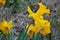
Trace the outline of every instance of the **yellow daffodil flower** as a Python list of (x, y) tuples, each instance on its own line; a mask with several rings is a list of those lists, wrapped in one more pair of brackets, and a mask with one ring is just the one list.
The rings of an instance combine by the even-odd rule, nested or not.
[(39, 8), (35, 14), (31, 9), (29, 5), (27, 9), (29, 13), (29, 17), (31, 17), (31, 15), (34, 19), (36, 16), (36, 18), (41, 16), (46, 13), (49, 14), (50, 14), (50, 10), (46, 8), (46, 6), (41, 3), (38, 3), (39, 7)]
[[(51, 32), (50, 29), (50, 22), (49, 21), (44, 19), (43, 14), (48, 13), (46, 14), (50, 14), (50, 10), (46, 8), (46, 6), (40, 2), (39, 4), (38, 2), (39, 8), (35, 14), (32, 10), (31, 10), (29, 6), (28, 5), (28, 10), (27, 8), (29, 15), (29, 17), (33, 17), (34, 21), (34, 24), (36, 25), (32, 25), (32, 23), (29, 27), (27, 32), (29, 36), (30, 35), (31, 36), (37, 32), (39, 32), (44, 35), (45, 35)], [(28, 25), (27, 24), (27, 26), (28, 26)]]
[(4, 6), (6, 4), (6, 0), (0, 0), (0, 4)]
[(0, 31), (1, 29), (4, 34), (8, 34), (11, 29), (13, 25), (12, 24), (12, 20), (9, 22), (8, 22), (4, 20), (1, 22), (0, 23)]

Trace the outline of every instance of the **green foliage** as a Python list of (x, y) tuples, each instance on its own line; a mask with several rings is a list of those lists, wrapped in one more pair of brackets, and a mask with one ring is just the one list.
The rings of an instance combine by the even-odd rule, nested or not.
[(0, 30), (0, 35), (2, 35), (2, 36), (1, 40), (7, 40), (7, 36)]
[(36, 33), (35, 38), (34, 40), (39, 40), (40, 36), (40, 33)]
[[(17, 40), (28, 40), (29, 39), (29, 35), (28, 37), (27, 30), (26, 32), (23, 28), (20, 32), (18, 37)], [(34, 40), (39, 40), (40, 38), (39, 39), (40, 33), (35, 33), (37, 34), (33, 35), (31, 39)]]
[(7, 0), (5, 7), (8, 9), (12, 6), (14, 6), (14, 10), (18, 12), (22, 12), (26, 10), (27, 5), (34, 5), (32, 4), (36, 5), (35, 1), (33, 0), (32, 1), (30, 0), (27, 1), (23, 0)]
[(53, 26), (57, 26), (58, 20), (57, 22), (58, 17), (56, 16), (54, 16), (51, 22), (52, 27)]
[(13, 35), (12, 31), (11, 31), (8, 36), (8, 40), (12, 40), (13, 39)]
[(20, 32), (17, 40), (24, 40), (26, 34), (25, 33), (24, 29), (23, 28)]

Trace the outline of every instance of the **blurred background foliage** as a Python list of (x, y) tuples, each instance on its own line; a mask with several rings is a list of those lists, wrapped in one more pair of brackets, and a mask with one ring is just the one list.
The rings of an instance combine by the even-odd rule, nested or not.
[[(35, 12), (36, 12), (36, 10), (38, 10), (38, 5), (37, 5), (38, 2), (41, 2), (46, 5), (47, 8), (49, 8), (51, 10), (51, 14), (50, 15), (47, 15), (47, 14), (43, 15), (45, 19), (48, 19), (51, 22), (51, 34), (50, 35), (42, 36), (40, 37), (42, 40), (60, 40), (60, 0), (57, 1), (57, 0), (6, 0), (6, 3), (5, 6), (0, 5), (0, 21), (2, 21), (2, 19), (6, 19), (8, 21), (12, 19), (14, 23), (13, 23), (14, 26), (12, 30), (12, 34), (11, 33), (9, 37), (11, 37), (10, 40), (16, 40), (16, 39), (18, 40), (17, 37), (18, 37), (20, 31), (21, 32), (22, 29), (24, 29), (27, 24), (27, 23), (30, 24), (31, 18), (28, 18), (27, 6), (30, 5), (31, 9)], [(51, 38), (49, 39), (49, 38)], [(1, 38), (1, 37), (0, 37)], [(13, 38), (12, 37), (13, 37)], [(33, 37), (32, 37), (33, 38)], [(11, 38), (12, 38), (12, 39)], [(4, 39), (3, 39), (4, 40)], [(27, 39), (26, 39), (27, 40)]]

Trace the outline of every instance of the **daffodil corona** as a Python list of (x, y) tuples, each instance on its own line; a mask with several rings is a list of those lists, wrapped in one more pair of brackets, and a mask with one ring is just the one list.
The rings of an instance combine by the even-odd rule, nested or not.
[[(30, 35), (31, 36), (37, 32), (39, 32), (43, 35), (45, 35), (51, 32), (50, 29), (50, 22), (49, 21), (44, 19), (43, 14), (48, 13), (46, 14), (50, 14), (50, 10), (46, 8), (46, 6), (40, 2), (39, 4), (38, 2), (39, 8), (36, 13), (33, 12), (29, 6), (28, 5), (27, 11), (28, 9), (29, 16), (27, 17), (32, 17), (34, 20), (34, 24), (36, 25), (32, 25), (32, 23), (29, 27), (27, 32), (29, 36)], [(27, 26), (28, 26), (28, 25), (27, 24)]]

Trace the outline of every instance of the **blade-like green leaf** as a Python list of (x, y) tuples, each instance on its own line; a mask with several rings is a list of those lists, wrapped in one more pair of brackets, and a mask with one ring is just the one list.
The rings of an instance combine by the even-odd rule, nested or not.
[(39, 37), (40, 33), (38, 33), (40, 32), (36, 33), (35, 38), (35, 40), (39, 40)]
[(8, 36), (8, 40), (12, 40), (13, 36), (13, 33), (11, 31)]
[(20, 32), (17, 40), (24, 40), (25, 34), (25, 30), (23, 28)]

